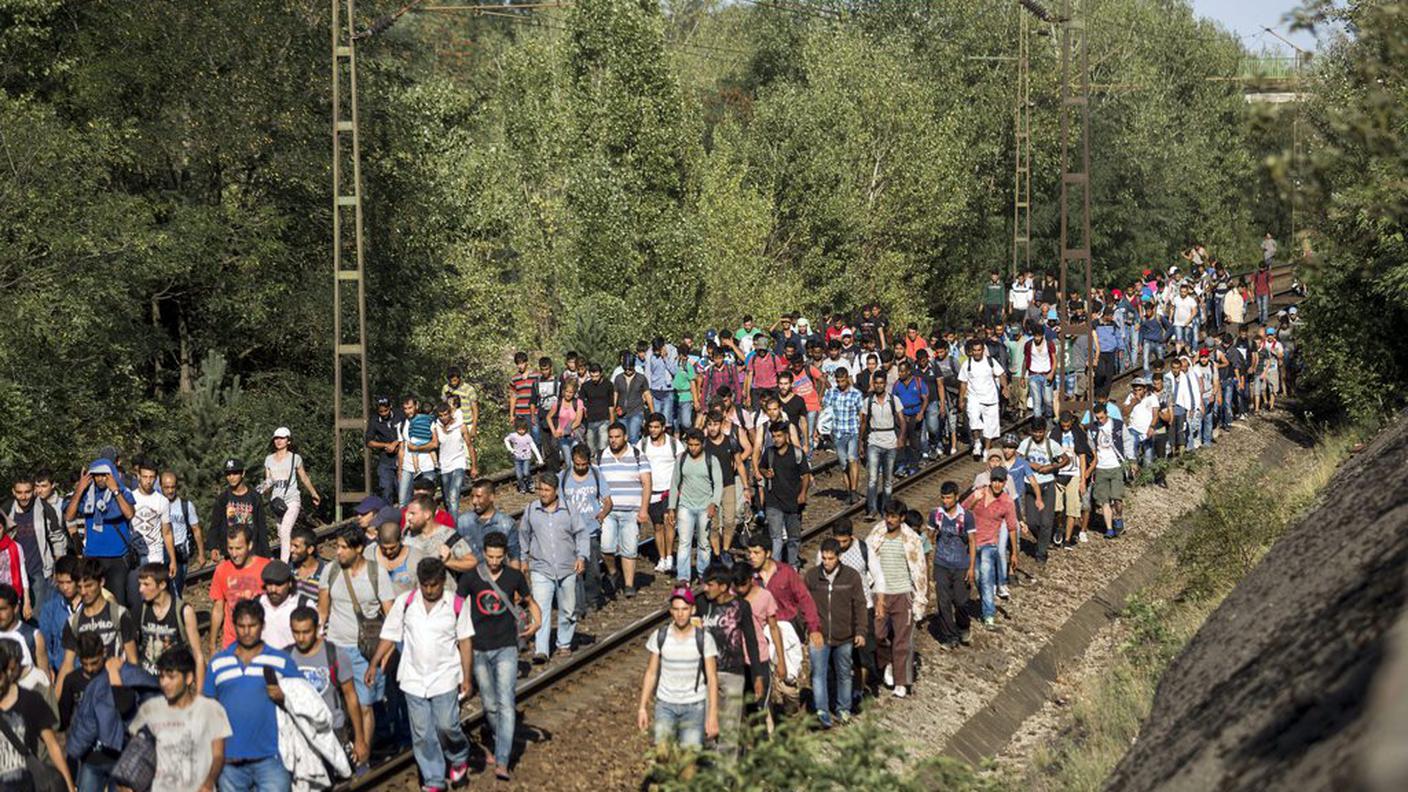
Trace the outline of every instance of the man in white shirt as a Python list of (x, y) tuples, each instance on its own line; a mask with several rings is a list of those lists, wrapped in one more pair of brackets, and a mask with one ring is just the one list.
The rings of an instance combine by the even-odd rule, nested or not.
[[(170, 521), (171, 503), (157, 486), (158, 472), (155, 465), (141, 458), (136, 461), (137, 474), (137, 489), (133, 491), (133, 503), (134, 513), (131, 519), (132, 537), (143, 557), (143, 563), (161, 563), (168, 567), (168, 578), (174, 580), (178, 574), (173, 531)], [(136, 568), (128, 572), (127, 591), (129, 602), (141, 602)]]
[(1173, 409), (1173, 440), (1175, 453), (1180, 453), (1187, 446), (1188, 438), (1187, 434), (1191, 426), (1196, 425), (1197, 413), (1202, 403), (1201, 389), (1197, 377), (1190, 372), (1190, 360), (1184, 356), (1173, 360), (1171, 370), (1172, 378), (1170, 402)]
[(1125, 399), (1125, 412), (1128, 417), (1126, 428), (1126, 457), (1138, 464), (1150, 465), (1153, 461), (1153, 444), (1150, 434), (1158, 415), (1158, 398), (1151, 393), (1151, 383), (1147, 378), (1139, 377), (1133, 381), (1131, 393)]
[(265, 615), (264, 639), (266, 643), (279, 649), (290, 651), (294, 641), (291, 625), (291, 618), (294, 610), (301, 606), (316, 608), (316, 601), (300, 594), (295, 590), (293, 573), (288, 564), (278, 559), (272, 559), (260, 573), (264, 591), (259, 600)]
[(656, 572), (666, 573), (673, 570), (675, 530), (665, 519), (668, 509), (669, 487), (674, 478), (674, 469), (680, 453), (684, 452), (684, 446), (676, 437), (666, 432), (665, 419), (661, 413), (652, 413), (646, 421), (646, 434), (635, 448), (650, 467), (652, 487), (647, 510), (654, 529), (656, 544), (660, 557), (655, 567)]
[(959, 365), (959, 405), (967, 413), (972, 442), (972, 454), (977, 459), (981, 459), (986, 445), (997, 439), (1001, 434), (999, 403), (1000, 396), (1005, 398), (1008, 393), (1007, 374), (1001, 366), (987, 357), (983, 341), (971, 338), (967, 345), (968, 359)]
[(1179, 285), (1178, 297), (1174, 299), (1172, 307), (1174, 329), (1176, 338), (1190, 349), (1196, 345), (1196, 322), (1198, 314), (1198, 300), (1192, 293), (1192, 287), (1189, 283), (1185, 282)]
[(468, 430), (463, 421), (456, 418), (457, 412), (443, 402), (436, 407), (436, 420), (432, 426), (432, 441), (416, 449), (420, 451), (436, 451), (438, 455), (438, 468), (441, 479), (443, 502), (452, 519), (458, 521), (460, 493), (465, 477), (470, 441)]
[(472, 612), (461, 597), (445, 594), (446, 570), (439, 558), (424, 558), (415, 569), (419, 586), (397, 597), (388, 613), (380, 634), (380, 642), (367, 671), (368, 685), (378, 668), (384, 670), (393, 651), (401, 644), (401, 654), (396, 677), (406, 701), (411, 726), (413, 750), (425, 789), (443, 789), (460, 784), (468, 773), (469, 746), (460, 725), (460, 703), (472, 693)]
[(1034, 279), (1032, 274), (1029, 270), (1015, 280), (1009, 292), (1009, 301), (1014, 322), (1021, 324), (1026, 320), (1035, 318), (1034, 307)]

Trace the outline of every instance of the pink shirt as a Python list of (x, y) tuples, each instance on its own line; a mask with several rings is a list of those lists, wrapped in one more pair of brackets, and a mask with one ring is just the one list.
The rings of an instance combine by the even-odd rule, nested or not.
[(761, 585), (755, 583), (746, 598), (751, 607), (759, 649), (759, 661), (765, 663), (770, 660), (770, 646), (766, 636), (771, 635), (768, 631), (768, 620), (777, 616), (778, 610), (776, 600), (770, 592)]
[(961, 505), (974, 516), (976, 530), (975, 534), (976, 544), (980, 547), (998, 544), (999, 530), (1005, 519), (1010, 531), (1016, 530), (1018, 524), (1014, 501), (1005, 489), (999, 498), (986, 502), (985, 492), (990, 494), (990, 490), (981, 490), (975, 492)]

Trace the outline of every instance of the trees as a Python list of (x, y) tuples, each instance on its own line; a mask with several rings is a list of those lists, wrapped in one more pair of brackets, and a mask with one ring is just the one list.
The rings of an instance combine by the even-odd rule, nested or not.
[[(502, 391), (513, 349), (610, 357), (635, 340), (799, 309), (813, 317), (877, 299), (901, 322), (965, 324), (971, 317), (973, 275), (1006, 264), (1010, 213), (1010, 64), (985, 58), (1009, 53), (1017, 7), (977, 0), (907, 5), (863, 2), (765, 4), (584, 0), (567, 9), (488, 16), (409, 15), (359, 46), (372, 390), (429, 395), (447, 364), (458, 364), (487, 395)], [(16, 426), (0, 440), (0, 471), (34, 463), (74, 469), (92, 449), (121, 436), (146, 449), (190, 424), (185, 401), (212, 376), (202, 361), (222, 357), (225, 389), (238, 377), (242, 398), (222, 408), (256, 437), (277, 424), (293, 424), (320, 485), (329, 473), (328, 58), (325, 7), (281, 0), (91, 4), (10, 0), (0, 44), (0, 313), (0, 398)], [(1237, 96), (1207, 79), (1238, 53), (1233, 39), (1199, 24), (1182, 4), (1105, 0), (1092, 20), (1096, 82), (1140, 88), (1101, 92), (1095, 112), (1097, 278), (1171, 258), (1193, 236), (1225, 245), (1248, 234), (1244, 205), (1252, 167)], [(1036, 117), (1036, 264), (1055, 265), (1055, 39), (1038, 36), (1033, 65)], [(397, 3), (360, 3), (363, 25)]]

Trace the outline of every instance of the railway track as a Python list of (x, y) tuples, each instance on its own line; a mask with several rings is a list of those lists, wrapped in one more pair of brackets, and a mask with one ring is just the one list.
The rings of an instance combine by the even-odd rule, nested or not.
[[(566, 660), (556, 659), (528, 678), (519, 678), (517, 700), (523, 715), (519, 722), (519, 739), (527, 732), (550, 735), (569, 730), (577, 737), (605, 735), (606, 719), (595, 729), (594, 719), (603, 717), (596, 704), (609, 701), (620, 707), (632, 708), (639, 679), (635, 671), (623, 674), (621, 668), (636, 668), (643, 640), (669, 617), (650, 569), (638, 575), (650, 579), (643, 588), (657, 595), (619, 601), (579, 623), (577, 631), (601, 636)], [(944, 480), (954, 480), (964, 488), (984, 466), (965, 446), (955, 454), (923, 466), (918, 473), (895, 483), (895, 495), (923, 511), (937, 501), (939, 488)], [(802, 560), (812, 559), (821, 541), (837, 521), (862, 515), (864, 505), (848, 506), (824, 497), (829, 493), (839, 494), (840, 478), (833, 459), (819, 467), (809, 506), (835, 505), (834, 511), (804, 514)], [(373, 768), (369, 774), (339, 787), (340, 792), (359, 792), (373, 789), (418, 790), (418, 772), (409, 751), (394, 756)], [(483, 724), (483, 711), (471, 705), (462, 712), (464, 731), (472, 736)], [(1111, 392), (1122, 398), (1137, 369), (1129, 369), (1115, 378)], [(580, 754), (595, 746), (593, 742), (570, 741), (562, 751)], [(1279, 289), (1273, 299), (1279, 307), (1295, 302), (1287, 287)], [(1030, 424), (1030, 417), (1004, 423), (1003, 430), (1021, 432)], [(1021, 560), (1017, 579), (1030, 578), (1032, 561)], [(1275, 271), (1275, 277), (1289, 286), (1290, 268)], [(621, 767), (608, 763), (597, 769), (604, 774), (621, 771)], [(862, 537), (872, 526), (857, 527), (857, 534)], [(611, 735), (628, 740), (630, 735)]]

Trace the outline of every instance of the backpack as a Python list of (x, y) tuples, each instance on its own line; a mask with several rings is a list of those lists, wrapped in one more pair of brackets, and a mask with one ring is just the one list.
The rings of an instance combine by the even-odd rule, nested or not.
[[(105, 600), (104, 609), (111, 609), (110, 613), (114, 626), (119, 628), (117, 634), (118, 643), (112, 647), (115, 654), (120, 655), (122, 651), (120, 625), (122, 617), (127, 614), (127, 609), (117, 602)], [(78, 622), (85, 609), (81, 605), (69, 616), (68, 627), (76, 639), (78, 635)]]
[[(672, 456), (678, 457), (680, 453), (680, 447), (678, 439), (673, 435), (665, 433)], [(638, 450), (637, 459), (639, 459), (640, 453), (648, 453), (650, 438), (647, 436), (641, 439), (637, 445)]]
[[(694, 688), (697, 692), (700, 683), (704, 676), (705, 667), (704, 628), (695, 626), (694, 633), (696, 646), (699, 658)], [(656, 642), (662, 656), (665, 644), (671, 624), (667, 624), (660, 627), (656, 636)]]
[(868, 427), (869, 431), (882, 431), (897, 432), (899, 422), (903, 414), (903, 406), (898, 398), (891, 393), (888, 398), (892, 412), (892, 427), (878, 428), (873, 426), (872, 409), (875, 404), (873, 398), (867, 397), (862, 408), (861, 415), (865, 416), (870, 424)]
[[(671, 487), (672, 490), (678, 490), (681, 484), (682, 478), (682, 467), (688, 452), (686, 451), (676, 457), (673, 480)], [(714, 457), (708, 453), (707, 447), (701, 454), (708, 478), (711, 494), (714, 488), (713, 464)]]
[[(186, 624), (183, 617), (183, 613), (186, 603), (172, 592), (172, 599), (171, 608), (175, 610), (178, 634), (182, 644), (187, 647), (191, 646)], [(151, 608), (150, 604), (144, 601), (138, 615), (137, 627), (140, 633), (141, 625)]]
[[(773, 470), (776, 457), (776, 446), (770, 446), (764, 450), (763, 460), (765, 467)], [(796, 464), (800, 466), (804, 462), (804, 457), (800, 449), (797, 445), (793, 444), (791, 446), (793, 458)], [(770, 486), (771, 479), (768, 480)]]
[[(626, 447), (630, 449), (633, 455), (634, 461), (639, 465), (641, 458), (640, 453), (636, 446), (628, 444)], [(598, 451), (596, 459), (598, 466), (602, 464), (605, 452), (609, 449), (604, 448)]]
[[(454, 595), (452, 603), (454, 612), (457, 617), (461, 614), (465, 600), (462, 596)], [(419, 589), (417, 588), (408, 592), (406, 602), (406, 607), (408, 607), (414, 602)]]

